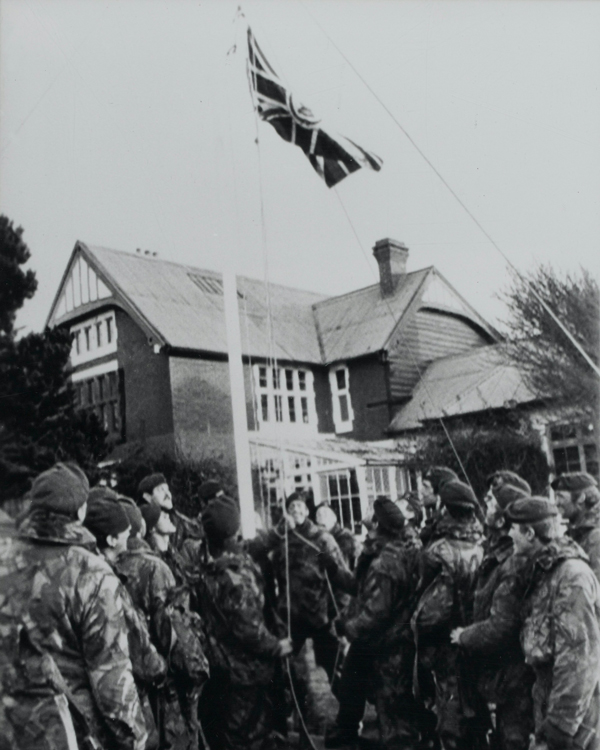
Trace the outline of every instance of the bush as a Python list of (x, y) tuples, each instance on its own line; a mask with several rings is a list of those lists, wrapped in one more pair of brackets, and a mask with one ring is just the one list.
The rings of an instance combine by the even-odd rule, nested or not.
[(183, 513), (191, 517), (198, 515), (202, 508), (198, 492), (202, 483), (210, 479), (219, 482), (227, 495), (237, 496), (236, 481), (232, 469), (222, 464), (216, 459), (211, 457), (193, 460), (180, 455), (162, 454), (153, 453), (142, 447), (129, 451), (122, 460), (110, 467), (110, 471), (116, 475), (116, 490), (120, 493), (138, 500), (137, 488), (141, 480), (149, 474), (159, 472), (165, 475), (172, 493), (174, 506)]
[(539, 434), (533, 427), (527, 415), (513, 412), (498, 414), (485, 414), (475, 418), (463, 418), (445, 423), (456, 452), (441, 427), (432, 428), (427, 435), (417, 438), (417, 447), (411, 463), (414, 468), (424, 471), (431, 465), (447, 466), (455, 471), (461, 480), (466, 481), (457, 457), (457, 453), (468, 477), (469, 482), (478, 497), (483, 497), (486, 490), (486, 478), (497, 470), (511, 470), (523, 477), (531, 486), (534, 494), (543, 494), (547, 491), (549, 467)]

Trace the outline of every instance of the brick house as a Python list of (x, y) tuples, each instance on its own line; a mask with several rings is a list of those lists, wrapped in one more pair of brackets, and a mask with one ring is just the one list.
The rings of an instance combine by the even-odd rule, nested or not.
[[(431, 363), (498, 343), (498, 334), (433, 267), (407, 272), (408, 249), (400, 242), (384, 238), (373, 249), (380, 271), (380, 282), (334, 298), (247, 278), (237, 277), (247, 417), (253, 460), (261, 473), (262, 485), (268, 498), (300, 488), (311, 488), (317, 500), (329, 500), (347, 525), (355, 525), (375, 495), (384, 492), (397, 497), (413, 483), (394, 440), (399, 418)], [(222, 279), (219, 273), (163, 260), (147, 253), (128, 253), (76, 242), (48, 317), (48, 326), (67, 326), (73, 334), (71, 361), (79, 408), (96, 410), (108, 430), (115, 459), (131, 445), (143, 444), (160, 451), (179, 450), (190, 456), (217, 455), (227, 462), (233, 460), (233, 436)]]

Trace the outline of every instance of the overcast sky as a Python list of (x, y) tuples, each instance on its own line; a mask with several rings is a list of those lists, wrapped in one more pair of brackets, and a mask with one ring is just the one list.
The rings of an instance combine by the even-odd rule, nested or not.
[(244, 2), (242, 8), (268, 60), (294, 93), (328, 124), (384, 159), (382, 172), (360, 170), (329, 191), (298, 148), (283, 142), (268, 124), (256, 121), (247, 85), (244, 18), (235, 19), (238, 2), (171, 0), (0, 0), (0, 210), (24, 228), (40, 287), (19, 317), (19, 325), (41, 329), (76, 240), (128, 251), (150, 249), (162, 258), (216, 270), (231, 267), (241, 274), (334, 295), (373, 283), (378, 272), (370, 250), (378, 238), (402, 239), (410, 248), (409, 271), (433, 264), (493, 324), (505, 314), (495, 295), (509, 280), (503, 260), (343, 57), (342, 52), (512, 261), (523, 272), (544, 260), (562, 269), (600, 271), (600, 2), (454, 2), (347, 0)]

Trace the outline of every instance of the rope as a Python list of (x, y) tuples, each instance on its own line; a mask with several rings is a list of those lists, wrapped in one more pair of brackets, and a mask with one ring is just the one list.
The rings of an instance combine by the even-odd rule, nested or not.
[(470, 210), (437, 168), (422, 150), (393, 113), (381, 99), (348, 58), (319, 23), (302, 1), (303, 7), (328, 40), (396, 125), (465, 212), (491, 244), (498, 252), (515, 275), (525, 284), (552, 319), (556, 323), (596, 374), (600, 377), (600, 369), (536, 290), (532, 283), (522, 275), (498, 244)]

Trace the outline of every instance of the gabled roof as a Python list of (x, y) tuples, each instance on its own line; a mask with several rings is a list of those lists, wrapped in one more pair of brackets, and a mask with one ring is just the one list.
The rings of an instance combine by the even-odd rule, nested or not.
[(497, 409), (534, 401), (538, 398), (526, 385), (518, 368), (508, 360), (502, 349), (502, 344), (480, 347), (471, 352), (442, 358), (431, 363), (415, 388), (411, 400), (396, 414), (387, 431), (394, 433), (421, 428), (424, 422), (445, 417), (465, 415), (489, 409)]
[[(406, 274), (401, 278), (393, 295), (383, 298), (379, 283), (335, 298), (274, 284), (267, 288), (264, 281), (237, 276), (243, 354), (248, 356), (326, 365), (385, 350), (395, 331), (416, 307), (424, 305), (462, 316), (494, 336), (491, 328), (433, 267)], [(227, 353), (222, 276), (218, 273), (145, 255), (124, 252), (77, 242), (48, 317), (48, 326), (65, 323), (89, 314), (96, 308), (112, 304), (124, 308), (155, 342), (179, 349), (206, 353), (223, 354)], [(82, 289), (77, 298), (77, 283)]]
[[(113, 294), (113, 301), (128, 310), (147, 329), (154, 332), (159, 342), (178, 348), (219, 354), (227, 352), (221, 274), (156, 258), (93, 246), (78, 242), (73, 254), (81, 253), (92, 267), (99, 272)], [(321, 363), (321, 356), (311, 306), (324, 296), (270, 283), (269, 290), (274, 346), (270, 344), (267, 296), (263, 282), (238, 276), (238, 286), (242, 348), (244, 354), (260, 357), (274, 356), (278, 358), (309, 363)], [(49, 317), (50, 323), (61, 323), (63, 319), (54, 316), (56, 302)], [(73, 318), (74, 311), (63, 318)]]
[(325, 363), (344, 360), (380, 351), (384, 348), (389, 338), (432, 269), (428, 268), (406, 274), (399, 283), (394, 294), (386, 298), (382, 297), (379, 283), (341, 296), (329, 298), (314, 305), (314, 309)]

